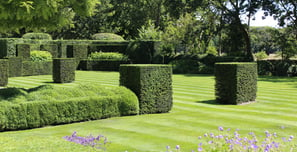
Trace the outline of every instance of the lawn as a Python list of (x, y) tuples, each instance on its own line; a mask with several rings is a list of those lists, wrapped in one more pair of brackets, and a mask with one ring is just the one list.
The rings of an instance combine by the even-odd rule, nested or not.
[[(193, 150), (197, 151), (198, 144), (202, 141), (207, 143), (206, 139), (197, 139), (207, 133), (212, 133), (216, 134), (223, 133), (218, 130), (219, 125), (225, 129), (230, 128), (232, 132), (239, 128), (240, 135), (245, 136), (252, 131), (260, 137), (265, 135), (264, 131), (277, 132), (278, 136), (287, 138), (291, 135), (297, 137), (297, 100), (296, 96), (297, 90), (297, 78), (264, 77), (260, 77), (258, 83), (258, 93), (257, 102), (245, 105), (219, 105), (214, 102), (214, 77), (203, 75), (173, 75), (174, 106), (170, 113), (122, 117), (54, 126), (28, 130), (4, 132), (0, 133), (0, 151), (16, 151), (20, 152), (25, 151), (31, 152), (38, 151), (58, 152), (63, 151), (79, 152), (84, 151), (91, 151), (92, 148), (69, 142), (63, 139), (62, 137), (71, 135), (75, 130), (79, 136), (86, 136), (91, 134), (95, 136), (100, 134), (106, 136), (110, 142), (107, 146), (107, 151), (114, 152), (123, 152), (166, 151), (166, 146), (171, 146), (172, 151), (176, 145), (180, 145), (181, 151), (186, 152)], [(10, 78), (8, 87), (17, 87), (30, 88), (45, 84), (50, 84), (65, 87), (71, 87), (79, 83), (90, 82), (100, 85), (119, 85), (119, 73), (115, 72), (88, 72), (76, 71), (76, 83), (66, 84), (51, 84), (52, 80), (51, 76), (37, 76)], [(295, 139), (293, 142), (297, 143)]]

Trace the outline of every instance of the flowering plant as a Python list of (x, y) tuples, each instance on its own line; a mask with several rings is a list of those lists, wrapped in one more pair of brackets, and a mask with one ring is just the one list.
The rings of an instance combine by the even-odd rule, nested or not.
[(77, 132), (72, 132), (74, 133), (70, 136), (67, 136), (63, 137), (65, 140), (79, 144), (86, 146), (90, 146), (94, 148), (99, 149), (106, 150), (106, 146), (109, 142), (107, 141), (107, 137), (102, 136), (104, 135), (99, 135), (96, 137), (95, 137), (91, 135), (87, 136), (88, 137), (83, 137), (77, 136)]
[[(276, 132), (270, 133), (269, 131), (265, 131), (263, 136), (259, 136), (257, 137), (255, 133), (251, 132), (245, 137), (241, 136), (238, 128), (232, 133), (230, 128), (226, 129), (225, 131), (223, 127), (218, 127), (219, 132), (218, 134), (210, 133), (206, 133), (202, 136), (198, 137), (199, 142), (198, 147), (196, 151), (201, 152), (258, 152), (274, 152), (285, 151), (292, 152), (297, 150), (297, 145), (293, 143), (294, 136), (292, 135), (285, 137), (279, 138)], [(170, 146), (166, 146), (166, 152), (174, 152), (172, 151), (181, 152), (181, 146), (177, 145), (174, 150), (170, 150)], [(193, 149), (192, 152), (196, 152)]]

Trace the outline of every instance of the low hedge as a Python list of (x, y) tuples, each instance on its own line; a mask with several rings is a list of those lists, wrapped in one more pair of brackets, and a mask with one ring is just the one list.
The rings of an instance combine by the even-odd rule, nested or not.
[(9, 77), (17, 77), (22, 76), (22, 68), (23, 70), (22, 58), (18, 57), (10, 57), (8, 58), (9, 64)]
[(255, 63), (248, 63), (232, 62), (227, 63), (229, 62), (225, 63), (216, 63), (215, 66), (215, 93), (217, 102), (218, 102), (222, 104), (240, 104), (246, 102), (255, 101), (256, 97), (257, 89), (257, 64)]
[(52, 61), (40, 62), (25, 61), (21, 62), (23, 63), (22, 70), (22, 76), (26, 76), (43, 75), (51, 75), (52, 73), (53, 66), (53, 62)]
[(124, 86), (132, 90), (138, 97), (139, 101), (140, 113), (143, 114), (158, 113), (162, 113), (169, 112), (171, 109), (173, 104), (172, 93), (172, 67), (168, 65), (147, 65), (132, 64), (128, 65), (120, 65), (120, 85)]
[(0, 131), (9, 130), (14, 130), (34, 128), (49, 125), (63, 124), (67, 123), (90, 120), (94, 120), (116, 116), (137, 115), (139, 109), (138, 104), (138, 100), (134, 93), (123, 87), (109, 87), (97, 86), (90, 84), (82, 84), (75, 87), (67, 88), (56, 87), (48, 85), (26, 90), (18, 88), (9, 88), (0, 90)]
[(130, 62), (128, 61), (124, 61), (108, 60), (81, 60), (80, 64), (79, 65), (78, 69), (82, 70), (97, 71), (119, 71), (119, 68), (121, 64), (127, 64)]
[(297, 65), (297, 60), (259, 60), (261, 61), (257, 61), (258, 67), (259, 76), (260, 75), (265, 75), (282, 76), (288, 76), (289, 73), (287, 72), (290, 72), (290, 67), (294, 66), (292, 65)]

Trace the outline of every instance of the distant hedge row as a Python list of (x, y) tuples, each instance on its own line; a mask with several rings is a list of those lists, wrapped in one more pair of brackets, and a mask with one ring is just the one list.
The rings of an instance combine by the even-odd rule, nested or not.
[(102, 87), (89, 84), (87, 85), (81, 85), (71, 88), (59, 88), (51, 86), (42, 86), (28, 90), (15, 88), (0, 89), (0, 131), (7, 130), (15, 130), (41, 127), (47, 125), (63, 124), (68, 123), (89, 120), (93, 120), (117, 116), (134, 115), (138, 114), (138, 109), (139, 111), (137, 96), (129, 90), (123, 87)]
[(287, 76), (291, 74), (292, 75), (296, 75), (297, 73), (296, 69), (295, 68), (295, 72), (293, 68), (297, 65), (297, 60), (259, 60), (261, 61), (257, 61), (258, 67), (258, 71), (259, 75), (264, 75), (281, 76)]
[(82, 59), (86, 59), (88, 54), (92, 52), (100, 51), (107, 52), (117, 52), (122, 53), (128, 55), (133, 63), (143, 63), (147, 64), (154, 63), (162, 63), (162, 58), (160, 54), (159, 42), (153, 41), (122, 41), (114, 40), (116, 41), (93, 40), (57, 40), (43, 39), (39, 40), (35, 39), (13, 38), (0, 38), (0, 58), (11, 57), (22, 57), (25, 59), (29, 59), (29, 52), (32, 50), (42, 50), (51, 52), (52, 56), (55, 58), (60, 58), (73, 57), (79, 60)]

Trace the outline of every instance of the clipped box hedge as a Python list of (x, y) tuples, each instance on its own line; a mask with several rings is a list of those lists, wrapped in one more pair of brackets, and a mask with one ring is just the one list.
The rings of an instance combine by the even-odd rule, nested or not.
[(30, 60), (30, 56), (31, 46), (30, 44), (17, 44), (17, 57), (22, 57), (24, 61), (25, 60)]
[(106, 60), (81, 60), (79, 67), (79, 69), (83, 70), (98, 71), (119, 71), (119, 68), (121, 64), (127, 64), (130, 62), (128, 61), (122, 61)]
[(0, 62), (0, 86), (6, 86), (8, 83), (9, 69), (9, 65), (8, 60), (4, 59), (1, 59)]
[(18, 57), (10, 57), (8, 58), (9, 64), (9, 77), (18, 77), (22, 76), (22, 68), (23, 70), (22, 58)]
[(246, 102), (255, 101), (256, 97), (257, 89), (257, 64), (255, 63), (239, 62), (230, 62), (228, 63), (216, 63), (215, 66), (215, 94), (217, 102), (221, 103), (222, 104), (241, 104)]
[[(138, 100), (135, 94), (127, 88), (121, 87), (111, 87), (95, 86), (91, 84), (84, 84), (82, 85), (76, 86), (69, 88), (63, 88), (51, 86), (48, 85), (30, 89), (11, 88), (1, 89), (0, 92), (0, 131), (9, 130), (14, 130), (34, 128), (38, 127), (76, 122), (106, 118), (117, 116), (135, 115), (139, 113)], [(11, 98), (12, 95), (15, 98)]]
[(53, 59), (53, 81), (56, 83), (69, 83), (74, 81), (75, 79), (76, 61), (76, 59), (72, 58), (55, 58), (57, 59)]
[(124, 86), (132, 90), (137, 96), (139, 100), (140, 112), (142, 114), (159, 113), (163, 113), (171, 111), (172, 105), (172, 67), (168, 65), (151, 65), (130, 64), (128, 65), (120, 65), (120, 85)]
[(22, 76), (27, 76), (44, 75), (52, 75), (53, 69), (52, 71), (53, 67), (53, 62), (51, 61), (37, 62), (27, 61), (23, 61), (22, 64), (23, 64), (22, 69)]

